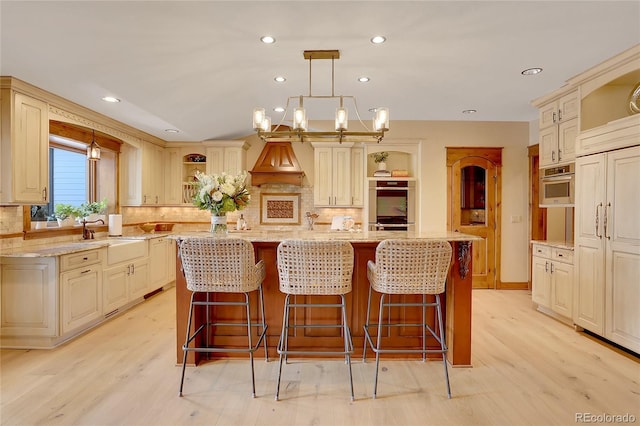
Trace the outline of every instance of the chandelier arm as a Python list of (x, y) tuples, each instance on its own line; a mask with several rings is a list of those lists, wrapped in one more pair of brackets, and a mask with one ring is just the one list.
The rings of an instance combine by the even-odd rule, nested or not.
[(371, 132), (371, 130), (362, 120), (359, 113), (356, 99), (355, 97), (351, 97), (351, 98), (353, 101), (355, 109), (355, 112), (358, 119), (361, 124), (367, 131), (367, 132)]

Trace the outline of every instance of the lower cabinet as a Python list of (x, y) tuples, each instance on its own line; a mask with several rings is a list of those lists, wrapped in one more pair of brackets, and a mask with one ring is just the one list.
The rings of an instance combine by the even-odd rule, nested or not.
[(573, 295), (573, 250), (548, 246), (540, 244), (534, 244), (532, 262), (532, 299), (539, 307), (541, 311), (560, 315), (569, 322), (572, 317)]
[(100, 264), (95, 264), (86, 267), (62, 273), (60, 277), (61, 309), (61, 333), (65, 334), (84, 327), (93, 322), (102, 318), (103, 311), (102, 284), (102, 268)]
[(119, 310), (126, 309), (143, 300), (143, 296), (175, 280), (175, 241), (162, 238), (152, 238), (133, 245), (122, 244), (116, 256), (109, 256), (107, 247), (97, 248), (60, 255), (45, 255), (41, 257), (12, 257), (0, 256), (0, 346), (4, 348), (52, 348), (76, 336), (101, 322)]

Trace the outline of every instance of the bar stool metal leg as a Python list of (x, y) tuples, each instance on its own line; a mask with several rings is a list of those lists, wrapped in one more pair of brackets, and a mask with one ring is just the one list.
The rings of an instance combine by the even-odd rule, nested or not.
[(448, 398), (451, 399), (451, 392), (449, 379), (446, 353), (447, 349), (445, 341), (445, 336), (444, 331), (442, 314), (441, 305), (441, 299), (439, 293), (435, 297), (436, 297), (436, 306), (440, 337), (440, 342), (442, 353), (444, 368)]

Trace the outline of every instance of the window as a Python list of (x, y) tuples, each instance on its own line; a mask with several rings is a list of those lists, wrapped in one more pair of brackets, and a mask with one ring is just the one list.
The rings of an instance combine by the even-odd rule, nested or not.
[(60, 203), (69, 204), (77, 207), (86, 202), (100, 201), (107, 198), (107, 211), (115, 214), (117, 197), (118, 154), (121, 142), (105, 135), (96, 133), (96, 140), (101, 147), (101, 158), (98, 162), (88, 161), (86, 157), (86, 148), (92, 140), (92, 131), (86, 128), (50, 120), (49, 159), (49, 174), (50, 190), (49, 203), (44, 205), (30, 205), (30, 214), (25, 211), (25, 215), (29, 217), (25, 224), (25, 231), (29, 231), (33, 228), (43, 229), (58, 227), (54, 215), (55, 205)]

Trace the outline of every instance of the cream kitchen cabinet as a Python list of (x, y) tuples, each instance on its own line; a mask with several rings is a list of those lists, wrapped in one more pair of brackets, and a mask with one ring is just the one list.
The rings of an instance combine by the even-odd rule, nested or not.
[(162, 287), (169, 282), (175, 280), (170, 278), (171, 267), (175, 262), (175, 254), (173, 262), (168, 262), (169, 256), (173, 255), (172, 250), (172, 240), (164, 238), (149, 239), (149, 262), (148, 291), (153, 291)]
[(145, 142), (141, 147), (135, 147), (124, 143), (121, 148), (120, 163), (120, 178), (122, 194), (121, 199), (123, 205), (137, 206), (144, 205), (159, 205), (164, 203), (164, 157), (163, 148), (153, 144)]
[(165, 204), (172, 205), (178, 205), (183, 203), (183, 191), (182, 186), (184, 181), (182, 178), (182, 171), (183, 161), (181, 148), (166, 148), (163, 153), (164, 157), (164, 198)]
[(164, 203), (164, 167), (163, 148), (151, 143), (146, 143), (143, 145), (142, 156), (142, 196), (141, 203), (144, 205), (158, 205)]
[(532, 300), (539, 306), (539, 310), (546, 313), (552, 312), (561, 316), (566, 321), (572, 318), (573, 296), (573, 251), (569, 249), (554, 247), (542, 244), (533, 244), (532, 271)]
[(320, 207), (359, 207), (363, 206), (364, 182), (364, 151), (361, 147), (353, 148), (353, 144), (334, 144), (322, 143), (320, 144), (312, 144), (314, 148), (314, 205)]
[(1, 306), (0, 325), (3, 347), (11, 346), (16, 336), (20, 336), (24, 340), (36, 339), (44, 337), (49, 338), (57, 336), (59, 332), (58, 321), (58, 295), (57, 286), (58, 274), (57, 259), (53, 257), (31, 258), (19, 258), (1, 257), (0, 262), (0, 296)]
[(49, 202), (49, 155), (48, 142), (49, 132), (48, 107), (47, 103), (11, 89), (10, 84), (11, 78), (3, 78), (0, 93), (0, 167), (1, 171), (0, 198), (0, 203), (9, 204), (42, 204)]
[(149, 259), (148, 240), (122, 240), (120, 244), (110, 245), (107, 249), (107, 257), (105, 269), (103, 275), (104, 288), (103, 293), (105, 312), (109, 313), (140, 298), (149, 292), (148, 280), (149, 276)]
[(578, 123), (578, 117), (580, 101), (578, 91), (573, 91), (553, 101), (541, 106), (539, 110), (539, 119), (540, 167), (545, 167), (573, 162), (575, 159), (575, 149), (579, 126)]
[(205, 150), (206, 156), (206, 172), (209, 174), (218, 174), (223, 172), (234, 175), (246, 170), (246, 151), (249, 146), (245, 141), (215, 141), (215, 145), (207, 145)]
[[(640, 222), (637, 215), (640, 210), (640, 196), (637, 186), (640, 181), (640, 145), (610, 152), (580, 157), (576, 160), (576, 205), (575, 280), (574, 323), (634, 351), (640, 352), (640, 280)], [(640, 143), (640, 133), (636, 133), (636, 143)]]

